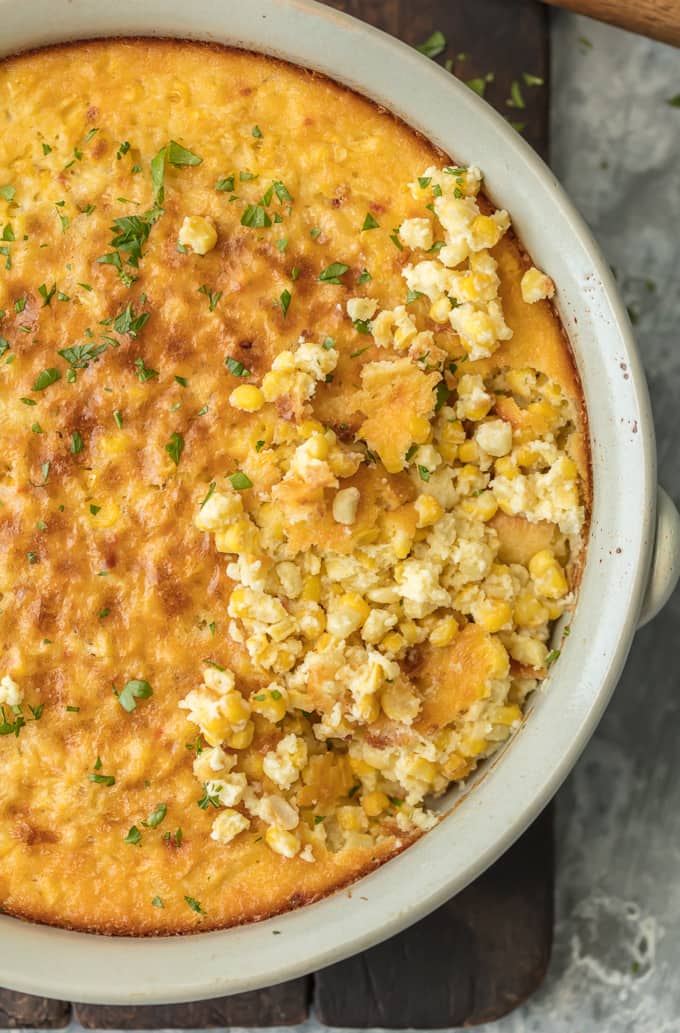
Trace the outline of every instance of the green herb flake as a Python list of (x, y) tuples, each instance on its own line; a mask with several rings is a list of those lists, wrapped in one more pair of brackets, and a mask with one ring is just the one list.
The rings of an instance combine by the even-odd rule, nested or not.
[(680, 93), (679, 93), (666, 100), (667, 105), (676, 108), (680, 108)]
[(149, 815), (142, 823), (145, 827), (154, 828), (158, 826), (163, 821), (166, 816), (167, 810), (167, 804), (163, 803), (159, 803)]
[(522, 77), (525, 83), (529, 87), (535, 87), (544, 85), (544, 80), (542, 77), (531, 74), (532, 73), (522, 72)]
[(72, 433), (70, 448), (71, 454), (78, 454), (83, 451), (84, 445), (83, 438), (77, 430)]
[(431, 475), (430, 471), (426, 466), (422, 465), (418, 465), (417, 467), (420, 478), (425, 482), (429, 481)]
[(184, 449), (184, 440), (181, 434), (177, 432), (173, 432), (168, 443), (164, 447), (164, 449), (170, 457), (175, 466), (178, 466), (181, 455)]
[(332, 349), (336, 347), (335, 339), (327, 335), (322, 343), (322, 348), (327, 351)]
[(466, 85), (479, 96), (483, 98), (486, 90), (487, 80), (481, 77), (475, 77), (466, 81)]
[(55, 368), (47, 368), (40, 373), (36, 379), (32, 387), (32, 391), (37, 392), (42, 391), (62, 378), (59, 370)]
[(113, 417), (114, 421), (119, 429), (121, 429), (123, 424), (123, 418), (121, 413), (118, 409), (113, 412)]
[(239, 179), (241, 182), (245, 182), (257, 179), (258, 175), (248, 170), (241, 170), (239, 173)]
[(124, 842), (133, 845), (137, 845), (141, 844), (142, 835), (141, 832), (136, 825), (133, 825), (124, 838)]
[(151, 904), (152, 906), (160, 909), (164, 909), (164, 904), (162, 900), (159, 896), (156, 896), (152, 899)]
[(129, 302), (127, 306), (113, 319), (113, 328), (115, 332), (122, 335), (127, 334), (135, 339), (141, 330), (149, 319), (149, 313), (144, 312), (136, 314), (131, 302)]
[(238, 377), (247, 377), (251, 375), (251, 371), (249, 370), (239, 361), (228, 355), (225, 359), (225, 364), (230, 373)]
[(364, 231), (379, 228), (379, 224), (370, 212), (368, 212), (365, 217), (361, 230)]
[(93, 783), (110, 787), (115, 784), (115, 776), (97, 773), (95, 774), (89, 774), (88, 779)]
[(280, 203), (292, 203), (293, 199), (282, 181), (273, 181), (272, 184), (277, 197)]
[(390, 239), (399, 250), (402, 251), (403, 247), (399, 238), (399, 231), (400, 227), (396, 227), (390, 235)]
[(357, 280), (357, 285), (361, 285), (372, 280), (372, 277), (370, 273), (367, 269), (364, 269), (360, 275)]
[(282, 253), (285, 252), (288, 245), (288, 238), (280, 238), (275, 241), (277, 249)]
[(259, 453), (265, 445), (265, 441), (261, 439), (256, 442), (255, 447), (256, 452)]
[(449, 389), (444, 380), (442, 380), (435, 386), (435, 403), (434, 412), (437, 413), (447, 402), (449, 395)]
[(200, 509), (202, 509), (211, 497), (215, 490), (216, 486), (216, 481), (211, 481), (208, 491), (199, 506)]
[(524, 109), (526, 106), (521, 90), (520, 83), (516, 80), (512, 80), (510, 91), (510, 96), (506, 101), (506, 106), (518, 109)]
[(42, 144), (42, 152), (44, 156), (45, 156), (52, 152), (52, 147), (48, 144), (44, 142)]
[(318, 278), (320, 282), (336, 284), (342, 284), (341, 278), (349, 270), (349, 266), (340, 262), (334, 262), (321, 271)]
[(545, 661), (545, 666), (549, 667), (556, 662), (559, 657), (562, 651), (557, 649), (552, 649), (547, 655)]
[(197, 900), (190, 896), (185, 896), (184, 900), (193, 911), (199, 914), (204, 915), (206, 914), (201, 905)]
[(284, 318), (286, 317), (288, 309), (290, 305), (291, 299), (291, 294), (288, 290), (284, 290), (281, 294), (279, 299), (282, 312)]
[(410, 304), (422, 297), (423, 297), (423, 293), (413, 289), (409, 289), (406, 299), (406, 304)]
[(271, 219), (263, 205), (259, 204), (248, 204), (240, 220), (241, 225), (254, 229), (267, 228), (272, 225)]
[(447, 44), (446, 38), (440, 30), (435, 30), (426, 40), (419, 44), (416, 48), (419, 52), (430, 58), (435, 58), (445, 51)]
[(67, 705), (65, 708), (66, 712), (75, 713), (76, 713), (80, 712), (80, 707), (78, 706)]
[(29, 406), (34, 406), (38, 403), (33, 399), (26, 397), (20, 397), (19, 401), (23, 403), (24, 405)]
[(12, 185), (6, 184), (0, 188), (0, 196), (5, 200), (10, 203), (13, 201), (16, 194), (16, 189)]
[(263, 134), (258, 124), (253, 126), (251, 131), (251, 135), (257, 139), (263, 139)]
[(16, 312), (19, 313), (23, 312), (26, 306), (27, 300), (26, 296), (16, 299), (14, 306)]
[(145, 700), (151, 697), (153, 693), (151, 686), (147, 681), (139, 679), (133, 679), (127, 682), (117, 697), (120, 704), (126, 712), (131, 713), (136, 709), (137, 704), (136, 700)]
[(32, 424), (31, 429), (33, 433), (37, 434), (41, 434), (43, 433), (41, 425), (37, 422), (36, 422)]
[(235, 490), (244, 490), (253, 487), (253, 483), (247, 475), (241, 471), (237, 471), (228, 477), (228, 478), (232, 486)]
[(98, 619), (105, 619), (110, 613), (110, 608), (107, 607), (103, 607), (98, 613)]
[(159, 371), (146, 367), (143, 357), (138, 357), (134, 363), (137, 371), (137, 375), (140, 382), (144, 383), (153, 378), (158, 377)]
[(218, 180), (215, 186), (215, 190), (223, 192), (234, 192), (234, 175), (232, 175)]
[(208, 299), (210, 312), (214, 312), (215, 309), (223, 293), (222, 291), (212, 292), (206, 284), (204, 284), (198, 288), (198, 292), (204, 294)]
[(321, 232), (322, 232), (320, 228), (314, 228), (309, 231), (310, 232), (310, 236), (314, 239), (316, 239), (320, 236)]

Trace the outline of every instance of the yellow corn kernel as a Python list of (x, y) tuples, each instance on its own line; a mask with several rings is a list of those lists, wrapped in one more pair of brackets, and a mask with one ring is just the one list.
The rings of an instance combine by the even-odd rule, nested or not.
[(435, 763), (422, 757), (414, 757), (408, 763), (408, 774), (412, 777), (425, 782), (431, 783), (437, 775), (437, 768)]
[(283, 541), (284, 537), (284, 529), (285, 525), (284, 520), (283, 509), (278, 503), (272, 502), (264, 502), (260, 507), (257, 516), (258, 523), (261, 529), (270, 536), (277, 540)]
[(458, 451), (458, 457), (462, 463), (479, 463), (480, 453), (479, 448), (476, 441), (469, 439), (460, 445)]
[(275, 683), (265, 688), (253, 692), (249, 698), (249, 702), (254, 712), (260, 714), (273, 723), (277, 723), (283, 719), (286, 713), (287, 705), (285, 692)]
[(254, 733), (254, 724), (250, 720), (242, 731), (232, 733), (226, 737), (225, 741), (229, 748), (237, 750), (245, 749), (252, 744)]
[(221, 553), (252, 554), (258, 550), (258, 540), (257, 529), (248, 518), (244, 517), (223, 530), (215, 532), (214, 540), (217, 551)]
[(519, 369), (509, 369), (506, 374), (506, 380), (509, 388), (513, 394), (525, 399), (530, 398), (535, 388), (536, 382), (536, 372), (528, 368), (521, 368)]
[(323, 424), (316, 420), (309, 419), (304, 421), (298, 426), (297, 430), (300, 436), (301, 437), (306, 440), (314, 435), (324, 435), (324, 429)]
[(380, 645), (382, 652), (394, 654), (398, 654), (407, 644), (406, 639), (400, 634), (396, 632), (390, 632), (385, 636)]
[(464, 757), (473, 758), (478, 756), (484, 751), (488, 744), (484, 738), (474, 737), (472, 734), (461, 738), (460, 743), (460, 751)]
[(466, 464), (458, 470), (457, 483), (460, 492), (464, 495), (470, 495), (474, 491), (484, 489), (484, 481), (481, 477), (480, 471), (477, 466), (470, 464)]
[(276, 670), (284, 673), (290, 671), (294, 665), (299, 655), (299, 650), (294, 649), (289, 642), (282, 644), (278, 651), (276, 661)]
[(344, 639), (362, 626), (370, 612), (370, 606), (359, 593), (345, 593), (333, 601), (328, 610), (327, 617), (327, 629), (335, 638)]
[(498, 504), (492, 492), (490, 491), (482, 491), (478, 496), (474, 496), (463, 499), (461, 503), (461, 508), (465, 514), (474, 519), (484, 522), (491, 520), (498, 510)]
[(413, 340), (418, 332), (416, 326), (409, 321), (405, 321), (401, 324), (396, 326), (393, 336), (394, 348), (400, 351), (406, 349)]
[(448, 323), (451, 307), (451, 303), (448, 297), (443, 296), (431, 304), (429, 312), (429, 317), (434, 321), (440, 323)]
[(243, 587), (237, 587), (232, 590), (229, 602), (230, 611), (234, 616), (241, 617), (245, 616), (249, 613), (248, 596), (247, 589)]
[(265, 833), (265, 840), (270, 848), (276, 853), (289, 859), (295, 857), (299, 852), (301, 848), (300, 840), (291, 832), (274, 826), (270, 826)]
[(528, 591), (523, 591), (517, 597), (514, 608), (514, 619), (516, 624), (521, 627), (535, 628), (546, 622), (549, 618), (549, 612), (547, 607), (537, 599), (535, 595)]
[(459, 629), (456, 619), (452, 616), (447, 616), (438, 621), (432, 629), (429, 636), (429, 642), (436, 647), (443, 647), (449, 645), (453, 640), (457, 634)]
[(341, 828), (345, 831), (365, 831), (368, 825), (366, 815), (363, 809), (357, 805), (346, 805), (338, 808), (336, 812), (336, 818)]
[(399, 625), (399, 630), (408, 644), (412, 645), (417, 643), (420, 637), (417, 625), (412, 621), (402, 621)]
[(412, 415), (408, 421), (408, 429), (413, 442), (417, 444), (423, 444), (427, 442), (430, 436), (431, 430), (430, 423), (424, 416)]
[(509, 651), (512, 658), (521, 664), (536, 669), (541, 669), (544, 665), (548, 652), (546, 645), (537, 639), (522, 635), (512, 635), (509, 645)]
[(251, 708), (247, 701), (236, 691), (231, 691), (222, 699), (222, 710), (226, 719), (230, 722), (231, 725), (237, 726), (241, 724), (249, 718), (251, 712)]
[(501, 226), (492, 218), (486, 215), (478, 215), (473, 221), (470, 227), (471, 240), (472, 246), (475, 250), (479, 250), (483, 248), (493, 248), (498, 242), (502, 234)]
[(306, 453), (311, 457), (318, 460), (324, 460), (328, 458), (330, 450), (329, 444), (324, 435), (315, 433), (309, 438), (305, 447)]
[(561, 415), (558, 409), (557, 409), (547, 401), (532, 402), (527, 407), (527, 411), (531, 416), (531, 425), (535, 433), (541, 435), (545, 435), (556, 427), (559, 423), (561, 419)]
[(558, 384), (552, 381), (546, 381), (543, 385), (539, 386), (539, 391), (546, 400), (559, 408), (565, 400), (565, 398), (561, 388)]
[(426, 494), (422, 494), (415, 500), (415, 508), (418, 515), (418, 519), (417, 528), (424, 528), (434, 525), (443, 515), (444, 511), (438, 500), (434, 496)]
[(362, 697), (355, 703), (353, 708), (357, 713), (361, 720), (367, 724), (370, 724), (377, 720), (380, 714), (380, 703), (375, 695), (368, 695)]
[(352, 476), (357, 470), (360, 463), (349, 453), (336, 450), (328, 457), (328, 463), (333, 474), (339, 478), (346, 478)]
[(470, 770), (470, 762), (459, 754), (454, 752), (446, 760), (442, 766), (442, 774), (451, 781), (462, 779)]
[(496, 632), (512, 621), (512, 610), (510, 605), (506, 600), (498, 599), (485, 599), (475, 605), (473, 611), (474, 621), (490, 633)]
[(262, 383), (262, 391), (266, 402), (274, 401), (289, 390), (291, 385), (291, 376), (287, 372), (276, 370), (271, 370), (265, 374)]
[(383, 792), (375, 790), (364, 795), (361, 801), (362, 806), (365, 812), (368, 817), (376, 817), (389, 807), (389, 797)]
[(561, 477), (565, 480), (575, 480), (578, 476), (578, 471), (575, 462), (570, 457), (564, 456), (560, 458), (560, 466), (559, 468)]
[(560, 598), (568, 592), (568, 583), (561, 567), (550, 550), (544, 549), (535, 554), (529, 561), (529, 571), (539, 594), (549, 599), (555, 600)]
[(304, 601), (313, 602), (319, 602), (321, 595), (321, 578), (319, 574), (308, 576), (305, 580), (301, 596)]
[(493, 723), (509, 726), (521, 719), (522, 711), (518, 705), (514, 704), (500, 707), (493, 713), (492, 718)]
[(508, 455), (497, 459), (494, 465), (496, 475), (512, 480), (519, 476), (519, 469), (513, 460)]
[(546, 606), (548, 613), (548, 621), (554, 621), (561, 617), (565, 609), (565, 603), (563, 602), (546, 601)]
[(374, 768), (361, 758), (350, 756), (349, 760), (352, 771), (357, 775), (361, 777), (367, 776), (373, 773)]
[(248, 384), (236, 386), (229, 396), (229, 401), (232, 407), (247, 412), (255, 412), (262, 408), (265, 402), (264, 396), (260, 388), (254, 385)]

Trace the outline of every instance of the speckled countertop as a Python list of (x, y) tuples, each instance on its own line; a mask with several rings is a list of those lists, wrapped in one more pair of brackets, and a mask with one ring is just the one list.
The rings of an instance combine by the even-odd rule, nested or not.
[[(660, 616), (637, 636), (621, 683), (596, 735), (557, 798), (557, 923), (553, 958), (545, 985), (522, 1007), (496, 1024), (479, 1027), (480, 1033), (680, 1033), (680, 779), (677, 774), (680, 727), (680, 591)], [(675, 420), (680, 397), (680, 111), (665, 102), (680, 91), (680, 52), (569, 14), (553, 14), (552, 165), (583, 214), (613, 266), (632, 315), (651, 390), (658, 440), (660, 482), (680, 501), (680, 452)], [(312, 1017), (299, 1033), (318, 1033), (319, 1025)]]

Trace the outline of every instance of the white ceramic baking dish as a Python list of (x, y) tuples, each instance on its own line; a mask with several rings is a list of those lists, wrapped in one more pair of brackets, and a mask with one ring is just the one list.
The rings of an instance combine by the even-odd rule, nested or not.
[(0, 0), (1, 54), (68, 40), (111, 35), (158, 35), (207, 39), (273, 54), (328, 74), (391, 109), (457, 160), (481, 165), (492, 199), (509, 210), (519, 234), (538, 265), (548, 271), (558, 285), (558, 306), (577, 360), (589, 412), (594, 483), (594, 503), (587, 562), (570, 637), (548, 683), (536, 695), (523, 728), (459, 801), (454, 790), (438, 805), (445, 811), (458, 804), (439, 826), (397, 858), (361, 881), (361, 890), (339, 892), (318, 903), (265, 922), (221, 932), (162, 939), (106, 938), (39, 926), (0, 916), (0, 986), (90, 1003), (154, 1003), (206, 998), (273, 984), (329, 964), (396, 933), (463, 888), (504, 851), (542, 809), (571, 769), (599, 720), (623, 667), (635, 630), (664, 604), (679, 575), (680, 522), (673, 504), (656, 487), (655, 445), (646, 385), (629, 324), (610, 271), (583, 222), (548, 169), (516, 132), (484, 102), (442, 69), (402, 43), (310, 0), (118, 0)]

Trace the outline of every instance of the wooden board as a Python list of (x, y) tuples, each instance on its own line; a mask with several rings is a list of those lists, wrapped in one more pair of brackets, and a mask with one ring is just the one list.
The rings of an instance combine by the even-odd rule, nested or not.
[[(552, 851), (552, 812), (550, 808), (512, 849), (472, 886), (420, 923), (385, 944), (317, 974), (312, 980), (300, 979), (270, 989), (207, 1002), (170, 1006), (123, 1008), (74, 1004), (72, 1013), (88, 1029), (150, 1029), (293, 1025), (305, 1020), (312, 987), (318, 1017), (327, 1025), (354, 1028), (442, 1028), (488, 1022), (513, 1009), (540, 984), (547, 966), (552, 939), (553, 856)], [(535, 0), (370, 0), (329, 0), (330, 4), (417, 45), (438, 29), (446, 36), (447, 50), (436, 59), (442, 64), (448, 58), (456, 75), (465, 81), (489, 77), (484, 94), (508, 120), (524, 124), (523, 134), (539, 153), (547, 155), (549, 58), (547, 10)], [(56, 1029), (67, 1025), (73, 1008), (68, 1004), (0, 990), (0, 1028)], [(524, 109), (507, 105), (514, 81), (519, 82)], [(527, 87), (523, 73), (541, 78), (546, 86)]]

